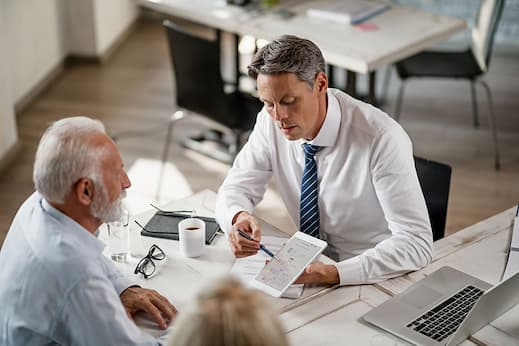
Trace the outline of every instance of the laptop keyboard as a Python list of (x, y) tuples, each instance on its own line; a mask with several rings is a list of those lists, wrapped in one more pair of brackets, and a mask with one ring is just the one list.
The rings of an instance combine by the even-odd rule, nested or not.
[(470, 285), (459, 291), (448, 299), (436, 306), (408, 324), (407, 327), (412, 329), (420, 333), (437, 341), (442, 341), (456, 331), (459, 326), (475, 303), (485, 291)]

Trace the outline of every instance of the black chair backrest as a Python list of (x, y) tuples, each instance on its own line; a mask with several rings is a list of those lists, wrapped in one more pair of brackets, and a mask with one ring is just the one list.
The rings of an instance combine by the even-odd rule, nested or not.
[(229, 115), (226, 111), (226, 96), (224, 90), (224, 84), (220, 69), (220, 43), (219, 39), (212, 41), (189, 33), (167, 19), (163, 24), (166, 29), (172, 63), (174, 70), (174, 77), (176, 84), (177, 105), (184, 109), (204, 115), (224, 125), (233, 128), (229, 122)]
[(445, 164), (440, 163), (417, 157), (415, 157), (415, 165), (418, 177), (426, 203), (432, 228), (434, 242), (435, 241), (444, 237), (447, 211), (451, 174), (451, 167)]

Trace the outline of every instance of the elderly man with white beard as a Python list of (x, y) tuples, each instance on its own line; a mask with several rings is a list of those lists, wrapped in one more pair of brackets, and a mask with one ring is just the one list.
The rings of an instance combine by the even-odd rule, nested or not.
[(101, 122), (84, 117), (71, 117), (54, 122), (42, 136), (36, 154), (33, 177), (36, 190), (21, 206), (12, 223), (0, 253), (0, 302), (0, 345), (160, 345), (158, 341), (140, 330), (130, 318), (138, 311), (146, 311), (163, 329), (175, 317), (176, 309), (165, 297), (152, 290), (132, 285), (102, 253), (104, 245), (97, 237), (98, 228), (102, 223), (118, 220), (122, 212), (121, 201), (125, 195), (125, 191), (131, 184), (123, 166), (121, 157), (115, 144), (107, 135)]

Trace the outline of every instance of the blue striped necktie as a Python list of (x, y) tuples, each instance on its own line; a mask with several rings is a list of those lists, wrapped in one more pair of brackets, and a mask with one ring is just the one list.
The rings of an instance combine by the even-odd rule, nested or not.
[(306, 143), (304, 143), (303, 148), (305, 156), (305, 166), (301, 186), (300, 213), (300, 231), (319, 238), (319, 219), (318, 196), (318, 184), (317, 167), (315, 159), (315, 155), (321, 148), (321, 147)]

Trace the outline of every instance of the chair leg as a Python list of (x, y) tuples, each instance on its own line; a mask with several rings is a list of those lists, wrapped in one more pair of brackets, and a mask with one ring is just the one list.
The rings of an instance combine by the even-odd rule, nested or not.
[(335, 83), (335, 66), (331, 65), (328, 65), (328, 76), (329, 86), (334, 88), (338, 88), (337, 87)]
[(378, 106), (379, 104), (376, 97), (376, 71), (370, 71), (368, 75), (368, 83), (369, 83), (367, 99), (368, 103), (369, 103), (375, 106)]
[(388, 65), (386, 69), (383, 83), (380, 97), (379, 102), (380, 100), (380, 104), (385, 104), (387, 100), (387, 95), (390, 81), (391, 77), (391, 69), (392, 65)]
[(346, 93), (351, 96), (355, 98), (358, 98), (357, 89), (357, 85), (356, 80), (357, 76), (356, 72), (348, 70), (347, 71), (346, 89)]
[(165, 163), (168, 157), (171, 138), (172, 133), (175, 123), (185, 117), (183, 110), (179, 110), (171, 115), (168, 125), (166, 139), (162, 155), (161, 166), (159, 176), (156, 193), (156, 201), (159, 202), (160, 191), (161, 189), (164, 171), (165, 167)]
[(228, 144), (228, 151), (233, 161), (240, 149), (241, 140), (240, 131), (236, 130), (234, 130), (231, 137), (230, 141)]
[(496, 119), (493, 106), (493, 102), (490, 88), (486, 82), (482, 80), (478, 80), (484, 87), (486, 91), (488, 100), (489, 108), (489, 122), (490, 124), (494, 147), (495, 167), (496, 171), (500, 169), (500, 156), (498, 144)]
[(396, 106), (395, 109), (394, 117), (396, 121), (399, 121), (401, 108), (404, 91), (406, 85), (406, 81), (407, 80), (403, 79), (400, 84), (399, 89)]
[(475, 128), (479, 128), (480, 123), (479, 122), (479, 116), (478, 111), (477, 98), (475, 82), (472, 80), (470, 81), (471, 87), (471, 94), (473, 110), (473, 123)]

